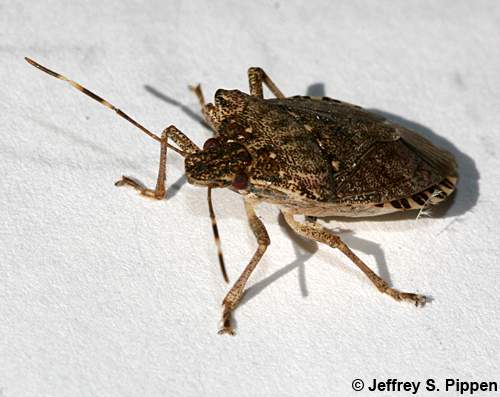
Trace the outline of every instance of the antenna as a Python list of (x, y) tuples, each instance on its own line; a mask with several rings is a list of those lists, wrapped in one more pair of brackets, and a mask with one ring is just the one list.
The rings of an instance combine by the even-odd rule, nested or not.
[(218, 257), (221, 271), (225, 282), (228, 283), (229, 281), (224, 262), (222, 251), (220, 238), (216, 221), (215, 213), (213, 208), (211, 194), (212, 188), (208, 187), (207, 197), (210, 216), (212, 227), (214, 238), (216, 244)]
[[(67, 82), (75, 88), (91, 98), (117, 113), (118, 115), (126, 120), (138, 128), (151, 138), (161, 143), (161, 138), (147, 129), (139, 123), (133, 119), (121, 110), (117, 108), (106, 100), (97, 95), (89, 90), (78, 83), (64, 76), (45, 67), (31, 59), (25, 56), (25, 60), (30, 64), (40, 70), (56, 78)], [(178, 148), (168, 143), (166, 145), (170, 148), (184, 157), (186, 154)]]

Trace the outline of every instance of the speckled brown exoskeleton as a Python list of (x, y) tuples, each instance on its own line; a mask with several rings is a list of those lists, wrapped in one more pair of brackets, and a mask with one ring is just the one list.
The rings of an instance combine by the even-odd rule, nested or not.
[[(131, 186), (146, 197), (161, 199), (165, 198), (166, 162), (167, 147), (172, 149), (185, 158), (185, 172), (189, 183), (208, 188), (209, 207), (224, 277), (227, 281), (210, 195), (213, 188), (227, 188), (242, 195), (250, 226), (257, 240), (258, 247), (253, 257), (224, 299), (220, 333), (234, 334), (230, 316), (243, 296), (247, 281), (271, 242), (266, 229), (253, 208), (261, 201), (278, 205), (288, 225), (301, 236), (326, 244), (341, 251), (365, 274), (378, 290), (399, 301), (410, 301), (418, 306), (425, 304), (426, 296), (400, 291), (393, 288), (359, 259), (339, 237), (316, 222), (318, 217), (337, 216), (352, 217), (380, 215), (398, 211), (421, 210), (441, 202), (454, 191), (457, 179), (457, 167), (453, 156), (411, 130), (357, 106), (327, 97), (285, 96), (261, 68), (248, 69), (250, 95), (237, 90), (216, 90), (214, 104), (206, 104), (200, 86), (191, 87), (198, 98), (204, 118), (215, 133), (201, 149), (173, 125), (166, 128), (160, 136), (154, 134), (105, 100), (73, 81), (26, 58), (30, 64), (59, 79), (66, 81), (82, 92), (111, 109), (160, 143), (160, 163), (156, 188), (149, 190), (131, 178), (125, 176), (115, 184)], [(265, 84), (276, 98), (264, 99), (262, 91)], [(305, 222), (297, 220), (296, 215), (305, 215)]]

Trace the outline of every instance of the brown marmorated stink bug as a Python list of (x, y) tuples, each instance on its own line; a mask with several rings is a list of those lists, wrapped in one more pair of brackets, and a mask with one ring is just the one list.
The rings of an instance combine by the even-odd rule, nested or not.
[[(214, 132), (201, 149), (173, 125), (166, 128), (160, 138), (105, 100), (73, 81), (27, 58), (31, 65), (69, 84), (115, 112), (161, 144), (160, 162), (156, 189), (147, 189), (133, 179), (124, 176), (115, 185), (130, 185), (146, 197), (161, 199), (165, 198), (166, 162), (167, 147), (185, 157), (185, 172), (189, 183), (208, 188), (209, 209), (223, 275), (227, 282), (211, 200), (211, 188), (228, 188), (243, 196), (248, 221), (259, 245), (253, 257), (224, 299), (220, 333), (234, 334), (231, 322), (231, 314), (242, 298), (247, 281), (270, 243), (266, 228), (254, 211), (255, 205), (265, 202), (278, 205), (288, 225), (301, 236), (326, 244), (341, 251), (366, 275), (379, 291), (399, 301), (409, 301), (422, 306), (426, 300), (425, 296), (401, 291), (393, 288), (359, 259), (337, 235), (316, 223), (318, 217), (337, 216), (352, 217), (380, 215), (398, 211), (421, 210), (441, 202), (454, 191), (458, 175), (456, 163), (451, 154), (434, 146), (431, 142), (408, 129), (360, 107), (331, 98), (299, 96), (285, 97), (269, 77), (262, 69), (253, 67), (248, 70), (250, 94), (235, 90), (216, 90), (214, 104), (206, 104), (200, 86), (190, 87), (198, 97), (204, 118)], [(276, 98), (263, 99), (263, 85), (267, 86)], [(305, 215), (305, 222), (296, 221), (295, 215)], [(170, 138), (176, 146), (167, 142)]]

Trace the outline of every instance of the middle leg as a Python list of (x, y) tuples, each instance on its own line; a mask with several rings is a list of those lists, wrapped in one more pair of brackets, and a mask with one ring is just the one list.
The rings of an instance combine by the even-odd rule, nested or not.
[(282, 99), (286, 97), (278, 88), (263, 69), (259, 67), (249, 67), (248, 73), (250, 93), (252, 96), (256, 96), (263, 99), (263, 85), (266, 85), (271, 92), (278, 98)]
[(240, 276), (226, 296), (223, 301), (223, 311), (221, 323), (221, 329), (219, 330), (219, 334), (226, 334), (234, 335), (234, 330), (231, 324), (231, 314), (240, 301), (244, 293), (245, 286), (251, 274), (259, 262), (270, 243), (269, 237), (264, 225), (257, 216), (254, 210), (254, 203), (249, 200), (245, 200), (245, 207), (247, 214), (249, 224), (258, 242), (258, 247), (254, 255)]
[(217, 116), (215, 113), (215, 109), (213, 103), (206, 103), (204, 95), (200, 83), (195, 86), (189, 86), (189, 88), (196, 96), (199, 102), (201, 109), (202, 114), (205, 121), (210, 127), (213, 131), (215, 136), (217, 134), (216, 124), (217, 122)]

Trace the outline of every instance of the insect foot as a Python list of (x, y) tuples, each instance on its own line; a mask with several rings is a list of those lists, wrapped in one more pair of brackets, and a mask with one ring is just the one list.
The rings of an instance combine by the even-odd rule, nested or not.
[(233, 336), (236, 334), (236, 333), (232, 325), (231, 316), (232, 310), (228, 304), (224, 302), (223, 307), (223, 311), (222, 318), (220, 324), (220, 328), (218, 332), (219, 335), (227, 334)]
[(142, 184), (135, 180), (131, 178), (126, 176), (122, 176), (122, 178), (116, 182), (115, 181), (115, 186), (119, 187), (122, 186), (129, 186), (138, 191), (143, 197), (159, 200), (163, 199), (165, 195), (165, 191), (161, 192), (157, 192), (154, 190), (146, 188)]
[(427, 301), (426, 296), (413, 293), (402, 292), (396, 289), (392, 288), (388, 288), (382, 292), (387, 294), (397, 301), (409, 301), (413, 303), (418, 307), (423, 307)]

